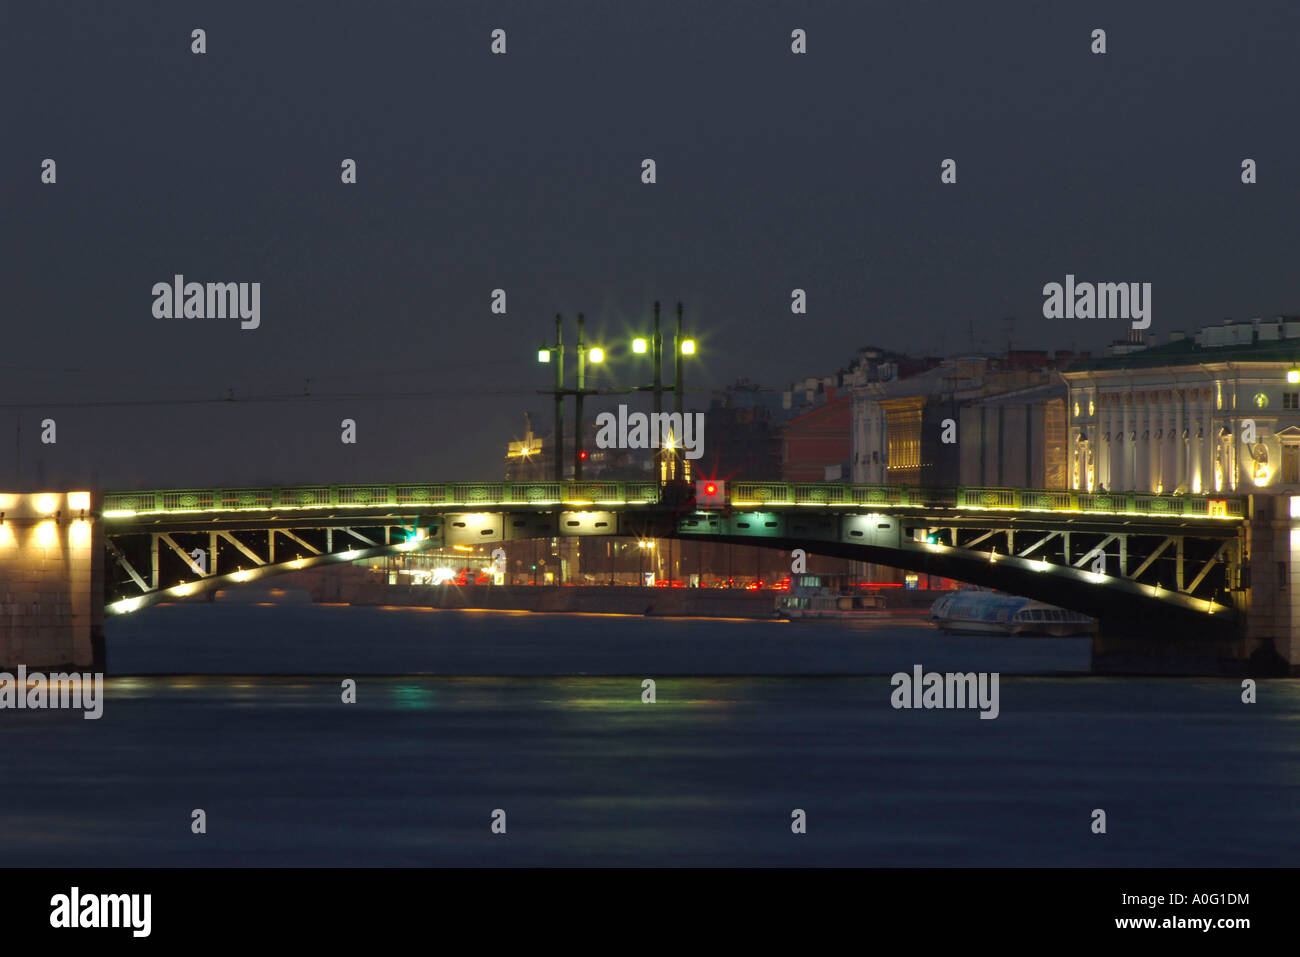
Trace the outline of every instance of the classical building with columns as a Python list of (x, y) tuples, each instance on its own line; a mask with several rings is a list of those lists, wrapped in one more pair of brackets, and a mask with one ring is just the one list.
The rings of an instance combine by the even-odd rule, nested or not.
[(1213, 325), (1190, 337), (1175, 331), (1165, 344), (1120, 343), (1113, 347), (1111, 356), (1076, 363), (1062, 374), (1068, 386), (1068, 475), (1070, 487), (1081, 490), (1144, 491), (1160, 493), (1300, 493), (1300, 316)]

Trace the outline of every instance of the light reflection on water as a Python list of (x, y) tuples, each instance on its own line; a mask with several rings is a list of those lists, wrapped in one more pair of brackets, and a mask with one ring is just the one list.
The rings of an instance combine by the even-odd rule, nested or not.
[[(660, 678), (656, 704), (642, 704), (639, 677), (362, 677), (355, 705), (342, 705), (337, 677), (165, 677), (111, 678), (102, 720), (52, 712), (0, 712), (0, 749), (9, 766), (33, 769), (0, 793), (0, 865), (420, 864), (1289, 865), (1300, 850), (1300, 815), (1292, 795), (1300, 776), (1300, 681), (1261, 682), (1259, 705), (1243, 707), (1234, 681), (1004, 677), (999, 719), (981, 722), (974, 712), (892, 710), (888, 677)], [(1100, 841), (1087, 828), (1092, 807), (1106, 807), (1113, 832)], [(209, 813), (207, 840), (188, 833), (189, 810), (199, 806)], [(791, 809), (808, 811), (809, 833), (797, 838), (788, 831)], [(508, 836), (491, 835), (488, 815), (498, 806), (508, 812)]]
[[(1236, 680), (1107, 679), (1067, 674), (1087, 667), (1087, 643), (950, 639), (908, 622), (853, 628), (583, 616), (408, 614), (380, 609), (206, 605), (163, 608), (114, 622), (103, 719), (87, 722), (76, 712), (0, 711), (0, 757), (19, 770), (0, 791), (0, 865), (547, 865), (1291, 865), (1299, 854), (1300, 681), (1261, 681), (1258, 705), (1242, 705)], [(1000, 670), (1000, 718), (987, 722), (972, 711), (894, 711), (888, 675), (916, 664), (931, 670)], [(1093, 807), (1106, 808), (1112, 831), (1101, 840), (1088, 829)], [(209, 835), (189, 833), (190, 810), (208, 813)], [(788, 830), (794, 807), (808, 811), (808, 834)], [(508, 811), (507, 835), (489, 832), (494, 808)], [(357, 704), (341, 703), (345, 677), (357, 680)], [(646, 677), (656, 679), (656, 703), (641, 702)]]

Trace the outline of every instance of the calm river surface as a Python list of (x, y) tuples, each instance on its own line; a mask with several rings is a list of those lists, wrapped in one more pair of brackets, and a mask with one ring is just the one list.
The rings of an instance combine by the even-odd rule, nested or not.
[[(0, 751), (11, 774), (0, 794), (0, 865), (1291, 865), (1300, 855), (1300, 680), (1261, 681), (1257, 705), (1242, 704), (1239, 680), (1089, 678), (1087, 641), (942, 637), (916, 618), (855, 625), (318, 606), (218, 603), (164, 606), (110, 622), (108, 698), (100, 721), (61, 711), (0, 711)], [(982, 721), (974, 710), (894, 710), (889, 675), (917, 664), (929, 671), (1000, 671), (1000, 716)], [(1090, 833), (1092, 809), (1107, 811), (1107, 834)], [(345, 677), (357, 679), (357, 703), (340, 703)], [(790, 833), (793, 809), (807, 812), (807, 834)], [(189, 831), (194, 808), (207, 812), (207, 834)], [(655, 704), (641, 702), (644, 678), (657, 681)], [(495, 809), (506, 812), (506, 834), (489, 830)]]

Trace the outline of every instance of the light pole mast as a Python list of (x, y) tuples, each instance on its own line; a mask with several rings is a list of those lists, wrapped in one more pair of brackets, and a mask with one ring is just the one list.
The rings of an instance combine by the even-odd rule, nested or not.
[(582, 446), (584, 441), (583, 428), (584, 410), (586, 353), (584, 341), (584, 315), (580, 312), (577, 317), (577, 377), (576, 404), (574, 435), (574, 481), (580, 481), (582, 477)]
[[(654, 422), (661, 422), (662, 404), (662, 339), (660, 327), (660, 302), (655, 300), (653, 310), (652, 362), (654, 374), (653, 381), (653, 410), (655, 414)], [(666, 476), (663, 449), (659, 447), (656, 451), (656, 466), (659, 473), (658, 480), (662, 481)]]
[(563, 482), (563, 374), (563, 359), (564, 355), (562, 331), (562, 314), (557, 314), (555, 318), (556, 333), (555, 358), (554, 433), (554, 465), (555, 481)]
[[(677, 415), (676, 421), (682, 422), (683, 431), (685, 430), (684, 421), (682, 417), (683, 409), (684, 376), (682, 322), (683, 303), (678, 302), (676, 308), (676, 327), (674, 341), (674, 410)], [(682, 448), (682, 436), (674, 436), (673, 452), (673, 478), (679, 481), (685, 480), (684, 467), (685, 461)]]

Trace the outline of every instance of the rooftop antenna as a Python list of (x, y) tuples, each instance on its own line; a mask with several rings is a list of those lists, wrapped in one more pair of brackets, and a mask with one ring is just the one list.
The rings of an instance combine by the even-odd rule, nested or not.
[(1006, 351), (1008, 355), (1011, 353), (1012, 349), (1014, 327), (1016, 320), (1014, 316), (1007, 316), (1002, 319), (1005, 327)]

